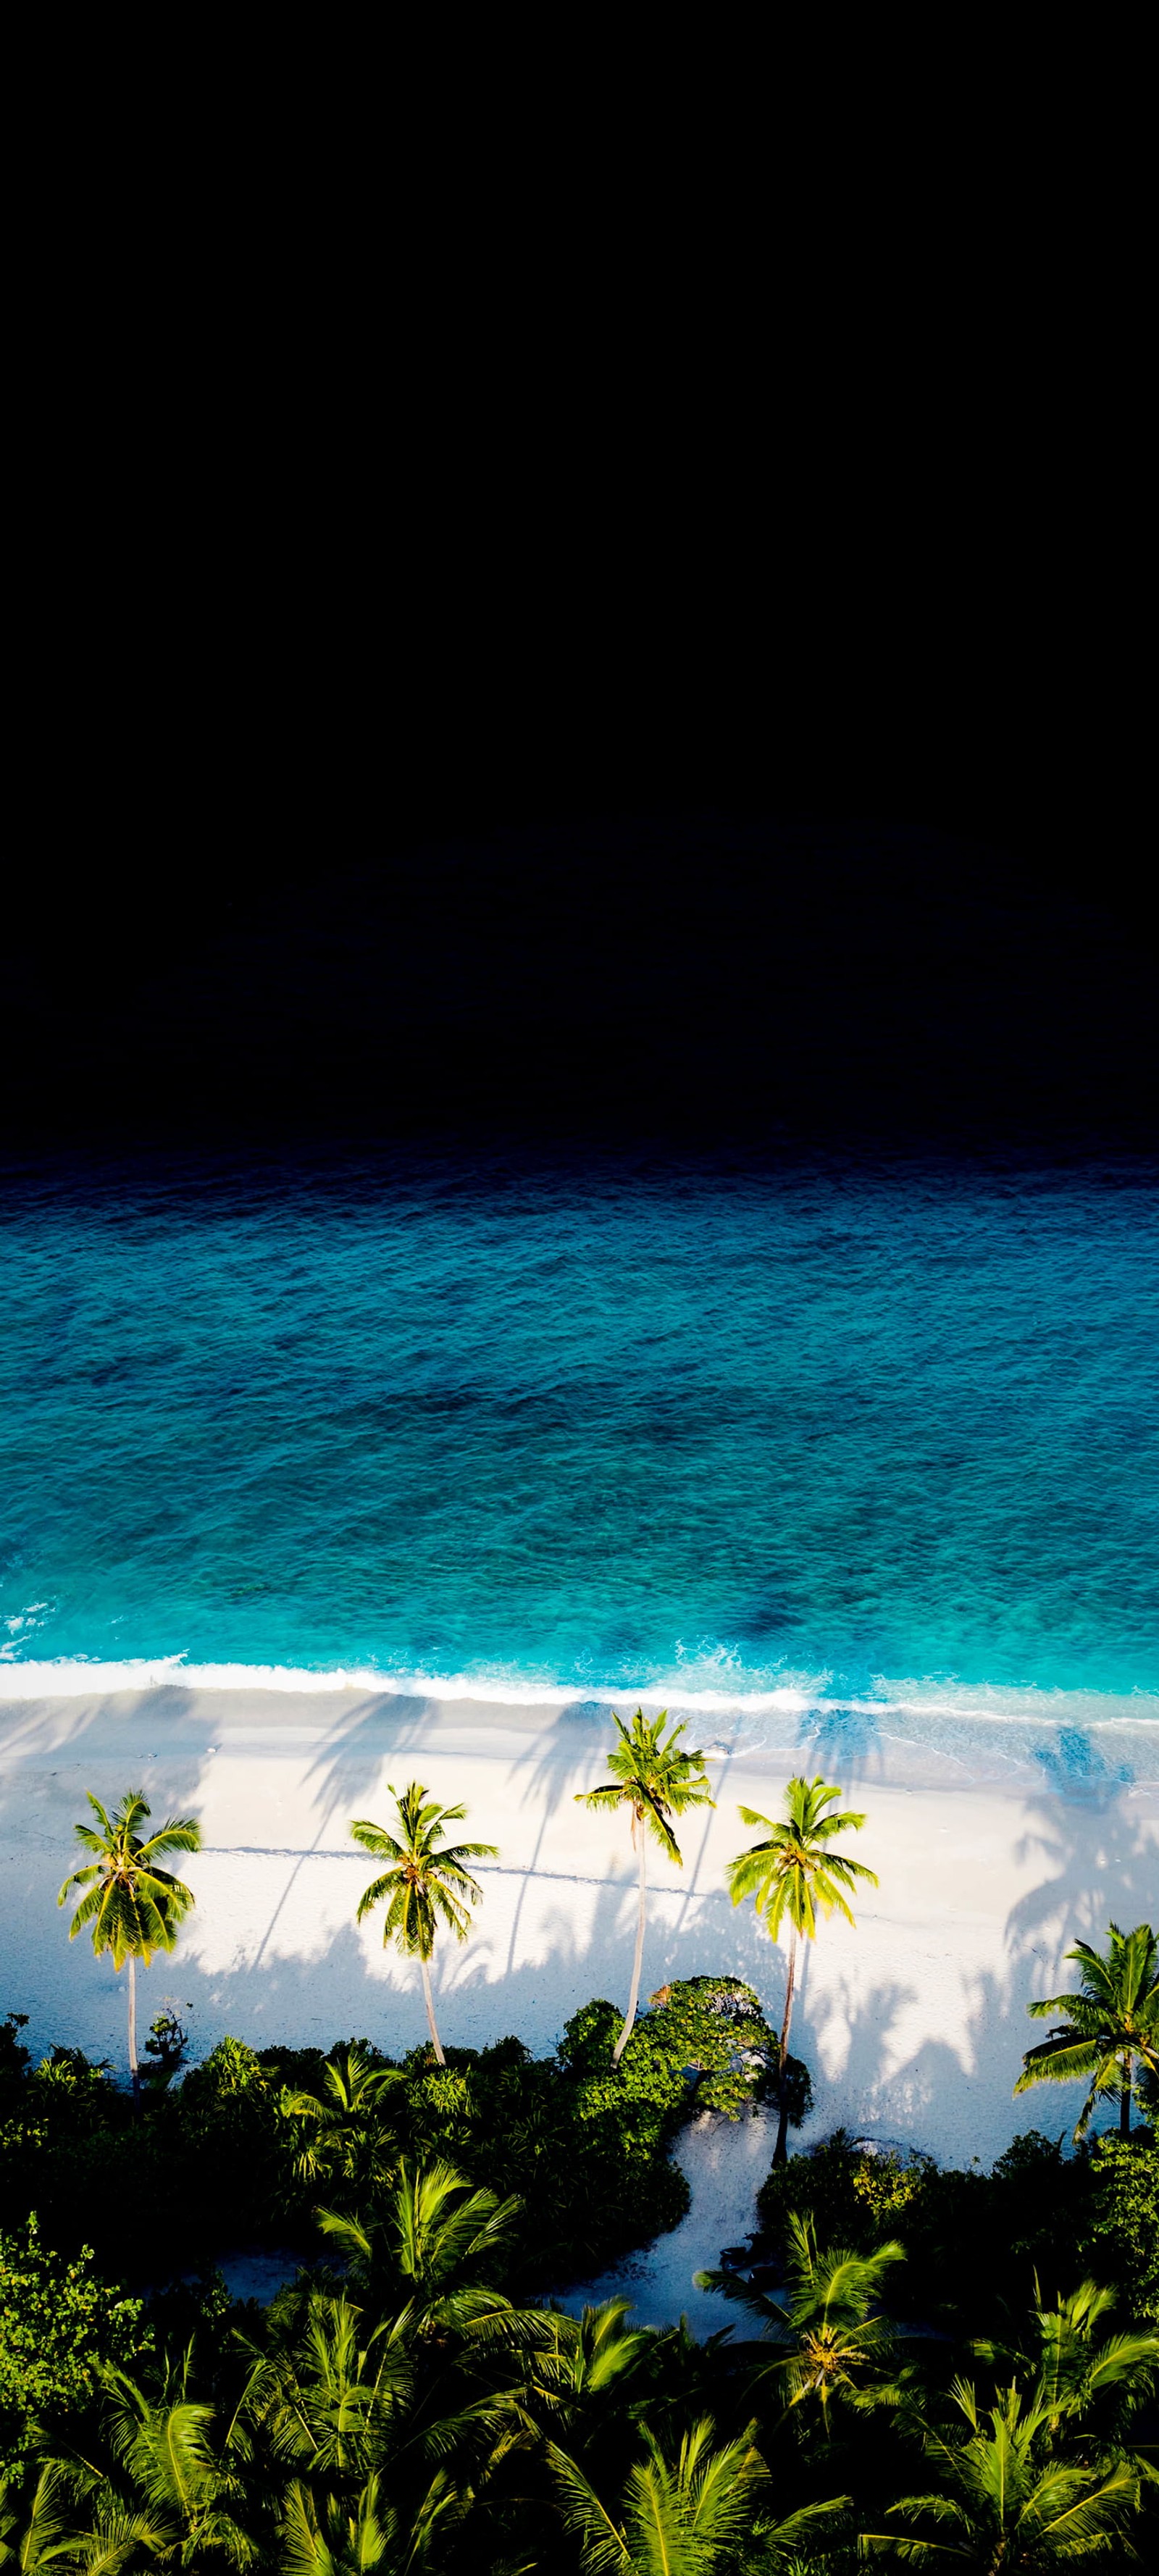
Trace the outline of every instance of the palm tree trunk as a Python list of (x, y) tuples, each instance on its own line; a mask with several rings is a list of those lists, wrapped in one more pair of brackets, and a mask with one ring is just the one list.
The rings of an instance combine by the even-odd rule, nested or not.
[(781, 2165), (787, 2162), (788, 2101), (785, 2076), (794, 1994), (797, 1954), (797, 1934), (794, 1927), (791, 1938), (785, 2006), (781, 2031), (778, 2069), (780, 2096), (778, 2131), (774, 2155), (774, 2164)]
[(1126, 2051), (1123, 2060), (1124, 2079), (1120, 2102), (1120, 2136), (1129, 2137), (1131, 2133), (1130, 2118), (1132, 2083), (1132, 2055)]
[(140, 2110), (140, 2083), (136, 2041), (136, 1996), (135, 1975), (136, 1961), (131, 1951), (128, 1957), (128, 2054), (134, 2106), (135, 2110)]
[(439, 2066), (445, 2066), (445, 2059), (436, 2024), (433, 2002), (428, 1959), (420, 1953), (420, 1965), (428, 2022), (436, 2058)]
[(633, 1971), (627, 2015), (613, 2053), (612, 2064), (618, 2066), (635, 2019), (637, 2010), (645, 1929), (646, 1889), (646, 1837), (642, 1821), (639, 1826), (640, 1842), (638, 1918)]

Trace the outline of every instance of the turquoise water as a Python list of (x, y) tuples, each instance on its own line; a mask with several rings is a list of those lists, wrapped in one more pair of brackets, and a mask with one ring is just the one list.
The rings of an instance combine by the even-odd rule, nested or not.
[(316, 1172), (216, 1167), (7, 1174), (0, 1231), (0, 1654), (10, 1664), (148, 1658), (451, 1678), (497, 1688), (669, 1689), (680, 1699), (794, 1689), (832, 1701), (1019, 1689), (1127, 1696), (1159, 1687), (1159, 1168), (1138, 1163), (980, 1173), (926, 1163), (749, 1171), (711, 1162), (561, 1168), (498, 1157), (481, 1164), (397, 1159)]

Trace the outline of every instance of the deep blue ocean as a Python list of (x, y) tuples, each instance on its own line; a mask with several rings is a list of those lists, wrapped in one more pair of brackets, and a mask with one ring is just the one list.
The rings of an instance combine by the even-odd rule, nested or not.
[(0, 1231), (0, 1665), (159, 1660), (470, 1683), (485, 1692), (661, 1690), (695, 1706), (787, 1693), (830, 1705), (1026, 1713), (1026, 1694), (1064, 1694), (1075, 1747), (1091, 1714), (1154, 1720), (1159, 1686), (1159, 1165), (1119, 1159), (1072, 1168), (824, 1160), (759, 1169), (712, 1159), (553, 1163), (497, 1153), (477, 1160), (399, 1155), (318, 1168), (219, 1162), (7, 1170)]

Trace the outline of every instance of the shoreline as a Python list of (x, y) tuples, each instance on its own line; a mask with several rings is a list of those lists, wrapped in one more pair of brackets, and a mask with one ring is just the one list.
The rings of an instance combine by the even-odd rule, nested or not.
[[(36, 2053), (59, 2041), (123, 2063), (124, 1990), (56, 1909), (88, 1787), (106, 1800), (139, 1783), (155, 1813), (198, 1811), (206, 1846), (187, 1868), (198, 1902), (176, 1953), (140, 1977), (141, 2032), (167, 1997), (189, 2007), (193, 2057), (203, 2057), (227, 2029), (253, 2044), (322, 2045), (362, 2032), (397, 2057), (426, 2036), (417, 1973), (381, 1945), (381, 1926), (354, 1927), (354, 1905), (373, 1868), (346, 1833), (352, 1816), (385, 1816), (389, 1784), (420, 1776), (439, 1800), (467, 1804), (466, 1836), (499, 1844), (499, 1860), (477, 1867), (485, 1898), (464, 1947), (439, 1943), (434, 1974), (444, 2041), (479, 2047), (515, 2031), (539, 2054), (553, 2047), (568, 2016), (593, 1996), (627, 1997), (636, 1874), (627, 1829), (572, 1802), (602, 1774), (612, 1696), (511, 1702), (350, 1689), (199, 1688), (191, 1676), (139, 1691), (4, 1695), (0, 1705), (0, 1900), (5, 1968), (0, 2010), (26, 2012)], [(806, 1951), (793, 2042), (812, 2068), (817, 2108), (798, 2141), (808, 2145), (840, 2124), (928, 2150), (945, 2162), (991, 2161), (1021, 2128), (1071, 2126), (1070, 2088), (1011, 2099), (1023, 2051), (1034, 2035), (1024, 2004), (1068, 1981), (1061, 1956), (1073, 1941), (1159, 1912), (1159, 1782), (1099, 1770), (1069, 1781), (1029, 1762), (994, 1767), (897, 1736), (842, 1747), (815, 1710), (780, 1711), (760, 1743), (734, 1701), (734, 1725), (700, 1730), (717, 1807), (687, 1819), (682, 1872), (651, 1853), (643, 1996), (673, 1977), (720, 1971), (745, 1977), (779, 2020), (785, 1964), (747, 1907), (734, 1911), (723, 1887), (723, 1862), (753, 1836), (735, 1814), (739, 1802), (773, 1814), (791, 1770), (821, 1770), (868, 1819), (854, 1846), (882, 1882), (857, 1903), (857, 1931), (834, 1918)]]

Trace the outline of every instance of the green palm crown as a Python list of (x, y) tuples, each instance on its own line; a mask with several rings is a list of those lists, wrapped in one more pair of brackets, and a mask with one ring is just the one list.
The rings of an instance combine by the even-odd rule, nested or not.
[(668, 1821), (669, 1814), (678, 1816), (694, 1807), (714, 1804), (703, 1768), (703, 1753), (679, 1750), (678, 1740), (686, 1730), (684, 1724), (674, 1724), (665, 1739), (666, 1710), (649, 1720), (638, 1707), (629, 1730), (613, 1711), (620, 1740), (608, 1756), (608, 1768), (614, 1779), (593, 1790), (576, 1794), (576, 1801), (594, 1809), (614, 1809), (625, 1804), (631, 1806), (633, 1839), (638, 1825), (643, 1825), (675, 1864), (682, 1865), (682, 1857)]
[(497, 1857), (497, 1847), (475, 1841), (440, 1849), (448, 1824), (461, 1822), (467, 1810), (461, 1805), (443, 1807), (428, 1799), (426, 1788), (414, 1781), (400, 1793), (395, 1792), (399, 1831), (396, 1836), (370, 1820), (356, 1820), (349, 1826), (352, 1837), (374, 1857), (388, 1861), (391, 1866), (364, 1891), (356, 1911), (359, 1923), (378, 1905), (385, 1902), (384, 1947), (393, 1940), (402, 1954), (430, 1961), (437, 1927), (440, 1919), (461, 1943), (470, 1929), (470, 1906), (481, 1901), (483, 1891), (464, 1865), (469, 1859)]
[(786, 1819), (773, 1820), (743, 1805), (738, 1811), (745, 1825), (767, 1827), (769, 1836), (727, 1864), (726, 1876), (734, 1906), (750, 1896), (772, 1939), (776, 1941), (786, 1912), (795, 1931), (808, 1939), (816, 1935), (818, 1909), (826, 1917), (837, 1910), (853, 1925), (854, 1919), (844, 1891), (852, 1892), (858, 1879), (877, 1887), (877, 1875), (869, 1868), (829, 1848), (835, 1835), (864, 1827), (865, 1814), (849, 1811), (826, 1815), (825, 1811), (842, 1793), (818, 1777), (811, 1782), (796, 1776), (786, 1785)]
[(1151, 1926), (1143, 1923), (1125, 1935), (1113, 1922), (1108, 1929), (1109, 1950), (1105, 1957), (1081, 1940), (1065, 1955), (1080, 1969), (1080, 1991), (1032, 2002), (1026, 2008), (1033, 2018), (1061, 2017), (1044, 2042), (1024, 2053), (1023, 2071), (1014, 2088), (1016, 2095), (1043, 2081), (1060, 2082), (1087, 2079), (1089, 2088), (1074, 2134), (1076, 2141), (1085, 2133), (1099, 2098), (1119, 2097), (1124, 2128), (1128, 2125), (1135, 2062), (1159, 2080), (1159, 1943)]
[(156, 1833), (144, 1838), (139, 1830), (152, 1814), (141, 1791), (126, 1793), (111, 1816), (91, 1792), (86, 1793), (100, 1829), (77, 1823), (75, 1837), (93, 1859), (70, 1874), (59, 1891), (58, 1904), (64, 1906), (72, 1890), (83, 1890), (70, 1925), (70, 1940), (83, 1930), (90, 1930), (94, 1953), (112, 1952), (114, 1968), (119, 1975), (127, 1957), (140, 1958), (147, 1966), (155, 1950), (172, 1951), (180, 1925), (195, 1903), (192, 1890), (160, 1865), (162, 1859), (201, 1849), (201, 1830), (197, 1818), (169, 1818)]

